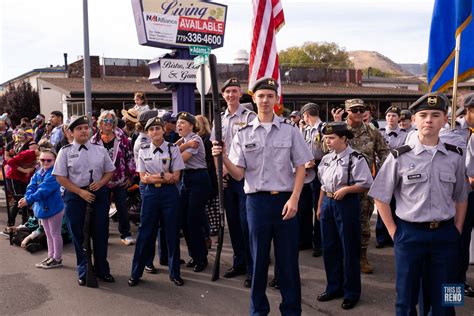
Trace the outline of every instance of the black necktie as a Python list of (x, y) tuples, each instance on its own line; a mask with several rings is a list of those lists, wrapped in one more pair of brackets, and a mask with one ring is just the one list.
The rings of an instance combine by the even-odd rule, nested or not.
[(88, 150), (88, 148), (83, 144), (79, 147), (79, 151), (82, 149)]
[(398, 134), (394, 132), (390, 132), (389, 134), (388, 132), (388, 136), (393, 136), (397, 137), (398, 135)]
[(160, 148), (158, 147), (154, 149), (153, 154), (154, 154), (158, 151), (161, 153), (159, 154), (163, 153), (163, 150)]

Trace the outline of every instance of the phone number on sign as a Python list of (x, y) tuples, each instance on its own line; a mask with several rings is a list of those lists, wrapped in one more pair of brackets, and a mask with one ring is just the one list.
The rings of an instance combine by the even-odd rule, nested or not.
[(204, 43), (210, 45), (221, 45), (222, 43), (222, 37), (219, 35), (206, 34), (194, 33), (186, 33), (188, 34), (181, 35), (177, 35), (177, 43), (197, 43), (199, 44)]

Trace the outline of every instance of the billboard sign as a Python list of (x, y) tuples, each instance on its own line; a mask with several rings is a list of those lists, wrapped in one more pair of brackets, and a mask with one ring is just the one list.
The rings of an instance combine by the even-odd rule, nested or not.
[(213, 48), (223, 47), (227, 10), (227, 6), (213, 2), (207, 2), (195, 0), (132, 0), (132, 5), (136, 26), (138, 38), (141, 45), (163, 48), (171, 48), (179, 46), (199, 45), (206, 46)]

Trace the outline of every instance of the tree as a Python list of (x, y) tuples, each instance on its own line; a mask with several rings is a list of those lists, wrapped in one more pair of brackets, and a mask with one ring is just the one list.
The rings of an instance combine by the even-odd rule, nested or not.
[(297, 66), (323, 68), (353, 68), (353, 63), (349, 60), (349, 56), (344, 48), (340, 48), (336, 43), (320, 42), (306, 42), (300, 47), (291, 47), (285, 50), (279, 52), (279, 61), (282, 66)]
[(33, 89), (30, 83), (25, 81), (22, 81), (16, 86), (12, 84), (9, 85), (5, 94), (0, 97), (0, 111), (3, 113), (7, 112), (14, 125), (18, 125), (22, 117), (34, 118), (40, 111), (39, 100), (39, 95), (37, 91)]

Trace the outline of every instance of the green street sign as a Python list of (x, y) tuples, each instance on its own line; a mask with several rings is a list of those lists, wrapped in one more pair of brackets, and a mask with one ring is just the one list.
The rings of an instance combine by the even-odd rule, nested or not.
[(189, 49), (190, 55), (209, 55), (211, 52), (211, 48), (207, 46), (202, 46), (192, 45), (194, 46), (189, 46)]
[(209, 62), (209, 55), (198, 55), (198, 56), (194, 58), (194, 64), (195, 66), (199, 66), (203, 64), (205, 64)]

